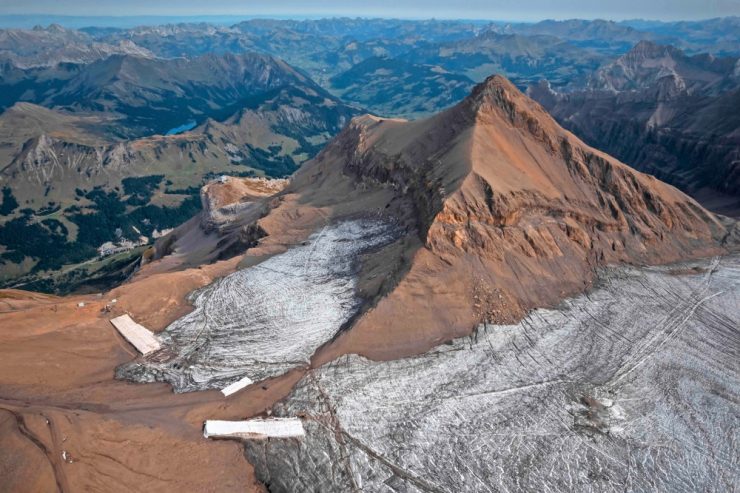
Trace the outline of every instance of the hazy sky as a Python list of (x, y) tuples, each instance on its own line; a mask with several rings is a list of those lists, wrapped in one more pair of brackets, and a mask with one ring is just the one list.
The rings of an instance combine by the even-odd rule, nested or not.
[(313, 1), (282, 0), (177, 0), (0, 0), (0, 14), (45, 14), (93, 16), (164, 15), (174, 16), (189, 15), (330, 16), (340, 15), (418, 18), (450, 18), (514, 20), (539, 20), (547, 18), (603, 18), (616, 20), (638, 18), (670, 20), (683, 19), (698, 19), (740, 14), (740, 0), (488, 0), (335, 0)]

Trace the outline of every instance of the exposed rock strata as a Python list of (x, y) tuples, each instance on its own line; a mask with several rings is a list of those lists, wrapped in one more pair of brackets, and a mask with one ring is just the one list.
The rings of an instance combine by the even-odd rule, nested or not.
[[(718, 58), (707, 54), (690, 56), (673, 47), (641, 42), (628, 53), (592, 74), (587, 88), (556, 93), (546, 81), (528, 88), (529, 95), (541, 103), (564, 126), (592, 145), (616, 157), (640, 171), (647, 172), (696, 196), (713, 209), (724, 214), (736, 216), (740, 213), (740, 154), (740, 120), (735, 109), (740, 101), (740, 80), (737, 69), (740, 63), (736, 57)], [(726, 200), (715, 200), (712, 195), (727, 194)]]
[[(397, 199), (389, 205), (391, 211), (412, 208), (407, 223), (416, 233), (424, 246), (414, 251), (396, 286), (345, 335), (334, 349), (319, 358), (330, 358), (347, 350), (382, 358), (426, 349), (453, 336), (462, 336), (481, 321), (515, 321), (534, 306), (547, 306), (590, 285), (595, 267), (613, 263), (661, 263), (720, 252), (727, 229), (710, 213), (676, 189), (640, 173), (586, 145), (562, 128), (539, 106), (501, 77), (494, 77), (477, 87), (469, 98), (453, 108), (427, 120), (408, 122), (367, 117), (357, 118), (325, 151), (298, 173), (289, 189), (300, 193), (321, 187), (340, 171), (360, 190), (391, 190)], [(473, 304), (473, 293), (490, 293)], [(403, 327), (388, 336), (389, 327)]]

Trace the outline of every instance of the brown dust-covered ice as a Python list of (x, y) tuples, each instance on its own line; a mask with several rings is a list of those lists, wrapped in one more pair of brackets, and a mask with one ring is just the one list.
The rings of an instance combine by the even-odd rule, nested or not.
[(163, 351), (119, 368), (117, 376), (143, 382), (162, 381), (170, 383), (177, 392), (222, 388), (244, 377), (257, 381), (281, 374), (298, 365), (305, 364), (316, 349), (336, 334), (344, 323), (360, 308), (361, 302), (356, 293), (356, 276), (361, 253), (390, 243), (397, 234), (395, 225), (380, 220), (362, 219), (341, 222), (327, 226), (315, 234), (306, 242), (255, 266), (234, 273), (195, 293), (193, 299), (194, 311), (171, 324), (161, 335)]
[(740, 483), (739, 431), (740, 427), (740, 257), (729, 257), (670, 267), (613, 269), (604, 273), (596, 290), (563, 303), (555, 310), (536, 310), (516, 326), (481, 326), (474, 337), (455, 341), (418, 357), (389, 362), (374, 362), (352, 355), (310, 373), (285, 401), (274, 408), (278, 415), (304, 417), (306, 439), (245, 444), (260, 479), (274, 492), (460, 492), (664, 491), (669, 492), (733, 492)]

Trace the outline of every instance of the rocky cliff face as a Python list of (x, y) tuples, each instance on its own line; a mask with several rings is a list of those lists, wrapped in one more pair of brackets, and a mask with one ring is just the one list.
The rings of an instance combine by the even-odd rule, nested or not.
[[(220, 179), (203, 187), (200, 193), (202, 205), (202, 211), (200, 219), (200, 228), (207, 234), (214, 232), (223, 235), (229, 232), (234, 223), (249, 214), (249, 210), (255, 207), (267, 211), (264, 204), (260, 203), (261, 200), (278, 193), (288, 184), (288, 180), (282, 179), (269, 180), (261, 178), (233, 178), (224, 176)], [(254, 240), (259, 239), (258, 235)]]
[(0, 29), (0, 60), (7, 60), (17, 67), (25, 68), (53, 66), (62, 63), (87, 63), (106, 58), (115, 54), (134, 55), (144, 57), (155, 57), (150, 51), (129, 40), (119, 40), (113, 43), (97, 42), (84, 32), (64, 28), (56, 23), (47, 28), (37, 27), (31, 30), (11, 29)]
[[(396, 285), (336, 343), (336, 351), (357, 351), (372, 357), (384, 357), (431, 346), (451, 336), (466, 334), (478, 321), (515, 321), (531, 307), (553, 304), (567, 294), (581, 290), (592, 281), (594, 269), (610, 263), (659, 263), (719, 252), (727, 232), (724, 226), (694, 201), (672, 187), (633, 170), (603, 153), (591, 148), (563, 129), (538, 105), (501, 77), (493, 77), (475, 88), (471, 95), (457, 106), (430, 119), (411, 122), (363, 117), (356, 120), (311, 163), (299, 172), (289, 190), (313, 196), (340, 171), (361, 190), (390, 190), (395, 198), (385, 206), (387, 211), (404, 211), (407, 227), (418, 235), (421, 247), (406, 255), (410, 259)], [(389, 335), (388, 327), (404, 327)]]
[[(530, 102), (505, 80), (493, 79), (473, 93), (467, 109), (475, 112), (476, 122), (471, 151), (473, 168), (459, 190), (446, 200), (434, 226), (454, 225), (451, 240), (459, 247), (476, 237), (486, 238), (496, 228), (526, 225), (523, 232), (527, 243), (540, 253), (558, 256), (557, 241), (537, 238), (537, 229), (549, 230), (551, 226), (533, 224), (544, 217), (555, 219), (565, 236), (588, 248), (604, 259), (617, 260), (621, 255), (612, 253), (625, 248), (628, 256), (655, 255), (659, 252), (648, 253), (646, 246), (655, 243), (659, 249), (672, 249), (659, 241), (663, 235), (672, 233), (677, 237), (668, 241), (689, 246), (697, 236), (709, 241), (714, 231), (712, 217), (668, 187), (643, 175), (635, 174), (625, 166), (592, 149), (587, 148), (557, 128), (555, 123), (538, 107)], [(491, 165), (489, 160), (497, 154), (507, 158), (505, 162)], [(508, 143), (514, 149), (500, 149), (490, 144)], [(519, 150), (513, 134), (526, 139)], [(514, 152), (528, 150), (531, 156)], [(568, 227), (569, 219), (576, 223)], [(582, 241), (586, 235), (591, 241)]]
[(717, 58), (707, 55), (688, 56), (674, 48), (642, 41), (631, 52), (593, 74), (588, 90), (556, 94), (545, 82), (529, 88), (528, 94), (539, 102), (562, 124), (590, 144), (611, 154), (639, 170), (648, 172), (688, 192), (702, 196), (702, 189), (709, 189), (735, 198), (717, 209), (725, 214), (736, 215), (740, 209), (740, 186), (737, 169), (740, 121), (733, 110), (740, 94), (740, 81), (736, 74), (737, 58)]
[(669, 45), (661, 45), (648, 41), (641, 41), (628, 52), (612, 63), (596, 71), (589, 82), (589, 88), (614, 91), (637, 90), (660, 83), (667, 78), (674, 80), (677, 87), (689, 92), (697, 92), (720, 91), (724, 87), (732, 84), (735, 77), (737, 58), (730, 57), (718, 58), (708, 54), (689, 56), (679, 49)]

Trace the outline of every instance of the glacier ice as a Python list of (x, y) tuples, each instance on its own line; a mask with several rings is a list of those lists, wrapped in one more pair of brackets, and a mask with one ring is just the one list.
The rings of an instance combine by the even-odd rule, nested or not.
[(171, 324), (160, 336), (164, 350), (148, 357), (119, 367), (116, 376), (142, 382), (163, 381), (170, 383), (177, 392), (222, 388), (245, 377), (257, 381), (281, 374), (296, 366), (305, 364), (317, 348), (336, 334), (344, 323), (360, 308), (362, 301), (356, 294), (356, 281), (359, 258), (362, 253), (391, 242), (397, 235), (396, 225), (377, 219), (357, 219), (328, 225), (310, 237), (304, 244), (296, 246), (257, 265), (228, 275), (194, 294), (192, 312)]
[(274, 406), (275, 415), (304, 417), (306, 436), (301, 442), (245, 443), (247, 456), (271, 491), (339, 492), (512, 491), (550, 492), (569, 491), (733, 491), (740, 482), (738, 435), (740, 425), (740, 257), (727, 257), (679, 267), (632, 268), (606, 270), (595, 290), (562, 303), (558, 308), (535, 310), (519, 324), (506, 326), (483, 325), (472, 337), (455, 341), (417, 357), (387, 362), (374, 362), (352, 355), (310, 372), (286, 400)]

